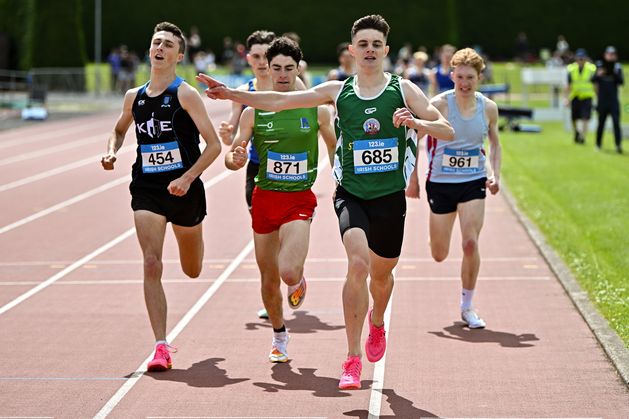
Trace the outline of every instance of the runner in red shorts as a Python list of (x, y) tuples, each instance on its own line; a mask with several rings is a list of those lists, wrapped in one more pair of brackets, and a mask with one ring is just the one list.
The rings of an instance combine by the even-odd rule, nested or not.
[[(252, 197), (252, 220), (256, 259), (261, 275), (261, 289), (262, 299), (273, 327), (274, 335), (269, 358), (271, 362), (285, 362), (289, 360), (287, 351), (288, 335), (283, 318), (281, 280), (288, 285), (288, 304), (294, 310), (303, 303), (306, 293), (306, 283), (303, 273), (309, 243), (310, 225), (317, 203), (316, 198), (310, 189), (316, 178), (318, 159), (318, 133), (322, 135), (330, 156), (334, 153), (336, 139), (327, 107), (321, 106), (274, 112), (246, 108), (241, 115), (238, 128), (231, 151), (226, 154), (225, 163), (229, 169), (236, 170), (244, 167), (247, 161), (247, 145), (251, 138), (259, 154), (260, 164)], [(295, 83), (302, 54), (297, 44), (284, 36), (273, 41), (266, 53), (274, 91), (295, 91)]]

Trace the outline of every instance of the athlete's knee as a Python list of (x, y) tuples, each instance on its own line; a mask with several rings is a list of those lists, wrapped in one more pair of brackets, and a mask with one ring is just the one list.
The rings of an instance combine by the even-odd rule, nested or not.
[(202, 263), (197, 263), (193, 265), (186, 265), (182, 266), (182, 268), (184, 272), (188, 277), (193, 278), (197, 278), (200, 276), (202, 269)]
[(473, 238), (468, 238), (470, 239), (465, 239), (463, 240), (462, 249), (465, 256), (473, 256), (478, 250), (478, 243), (477, 239)]
[(435, 245), (431, 246), (431, 254), (433, 259), (437, 262), (443, 262), (447, 257), (449, 253), (449, 251), (447, 248), (439, 246), (433, 246)]
[(366, 258), (355, 256), (357, 257), (350, 257), (348, 260), (348, 277), (351, 278), (366, 279), (369, 274), (369, 262)]
[(303, 267), (298, 265), (288, 265), (280, 267), (280, 276), (283, 282), (289, 285), (294, 285), (298, 283), (301, 279), (303, 275)]
[(159, 277), (162, 271), (162, 262), (160, 258), (153, 254), (149, 254), (144, 256), (144, 271), (146, 277)]
[(260, 288), (263, 295), (273, 295), (280, 292), (280, 284), (279, 279), (275, 277), (262, 274), (261, 277), (261, 283)]

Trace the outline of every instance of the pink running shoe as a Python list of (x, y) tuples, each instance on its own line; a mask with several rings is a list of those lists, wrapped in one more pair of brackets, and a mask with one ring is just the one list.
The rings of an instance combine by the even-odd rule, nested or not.
[(175, 352), (178, 350), (176, 348), (170, 345), (164, 344), (160, 344), (156, 346), (155, 353), (153, 360), (147, 364), (147, 371), (158, 372), (165, 371), (172, 368), (172, 360), (169, 352)]
[(371, 362), (377, 362), (382, 358), (386, 350), (386, 341), (384, 324), (378, 328), (370, 321), (373, 309), (369, 311), (367, 318), (369, 326), (369, 335), (365, 343), (365, 350), (367, 359)]
[(342, 373), (339, 384), (339, 389), (361, 389), (361, 384), (360, 377), (362, 369), (362, 364), (361, 360), (359, 356), (349, 356), (343, 364), (342, 369)]

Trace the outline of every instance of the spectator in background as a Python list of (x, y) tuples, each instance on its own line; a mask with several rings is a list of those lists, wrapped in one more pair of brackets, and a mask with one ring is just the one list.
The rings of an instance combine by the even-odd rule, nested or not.
[(328, 74), (327, 79), (330, 80), (334, 80), (343, 81), (355, 73), (355, 62), (354, 58), (349, 51), (349, 42), (342, 42), (337, 47), (337, 54), (339, 65), (336, 69), (332, 69)]
[(237, 42), (234, 53), (232, 57), (231, 64), (231, 74), (240, 76), (246, 67), (247, 65), (246, 55), (247, 55), (246, 49), (244, 44)]
[(569, 45), (564, 35), (559, 35), (558, 38), (556, 46), (556, 51), (554, 52), (558, 53), (558, 56), (563, 60), (564, 64), (568, 62), (570, 59), (571, 52), (570, 51)]
[(428, 56), (426, 52), (422, 51), (418, 51), (413, 54), (413, 61), (403, 74), (403, 77), (409, 80), (419, 87), (425, 95), (429, 95), (430, 77), (430, 71), (426, 67), (426, 63), (428, 60)]
[[(566, 90), (566, 105), (570, 104), (571, 108), (571, 116), (575, 143), (584, 145), (589, 121), (591, 117), (592, 103), (595, 96), (595, 91), (592, 79), (596, 72), (596, 66), (592, 63), (588, 61), (587, 52), (583, 49), (577, 49), (575, 54), (576, 62), (567, 66), (568, 76), (568, 84)], [(578, 127), (577, 121), (581, 121), (581, 130)]]
[(232, 38), (228, 36), (223, 38), (223, 51), (221, 57), (221, 64), (225, 66), (231, 66), (231, 63), (234, 56), (234, 48)]
[(518, 62), (525, 63), (530, 61), (530, 48), (528, 38), (525, 32), (519, 32), (516, 38), (515, 43), (515, 60)]
[(195, 25), (190, 28), (190, 32), (188, 40), (188, 60), (194, 63), (195, 57), (198, 53), (202, 51), (202, 41), (198, 29)]
[(120, 71), (118, 77), (118, 91), (125, 93), (135, 85), (135, 75), (138, 59), (136, 53), (130, 53), (125, 44), (120, 47)]
[(120, 52), (119, 48), (113, 48), (107, 58), (107, 62), (108, 62), (110, 66), (111, 84), (111, 90), (114, 91), (117, 89), (118, 83), (118, 79), (121, 67), (121, 61)]
[(440, 93), (454, 88), (454, 83), (451, 78), (451, 70), (450, 63), (453, 55), (456, 49), (453, 45), (446, 44), (441, 47), (439, 54), (439, 62), (436, 67), (432, 70), (431, 77), (431, 96), (435, 96)]
[(596, 87), (598, 99), (598, 123), (596, 137), (596, 147), (599, 151), (602, 145), (602, 139), (606, 121), (609, 114), (612, 118), (616, 150), (621, 155), (622, 153), (622, 136), (620, 122), (620, 105), (618, 93), (618, 88), (624, 84), (624, 77), (621, 64), (619, 63), (616, 49), (612, 46), (608, 46), (605, 50), (603, 60), (597, 61), (596, 65), (597, 69), (593, 81)]

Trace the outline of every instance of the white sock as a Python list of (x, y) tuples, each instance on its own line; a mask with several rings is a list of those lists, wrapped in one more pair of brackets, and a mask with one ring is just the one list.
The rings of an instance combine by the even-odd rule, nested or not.
[(461, 311), (464, 311), (471, 308), (472, 308), (472, 301), (474, 293), (474, 290), (470, 290), (463, 288), (462, 287), (460, 307), (461, 307)]
[(161, 344), (168, 345), (168, 342), (165, 340), (158, 340), (157, 342), (156, 340), (155, 347), (156, 347)]

